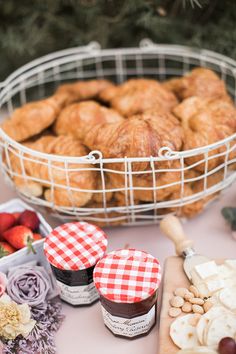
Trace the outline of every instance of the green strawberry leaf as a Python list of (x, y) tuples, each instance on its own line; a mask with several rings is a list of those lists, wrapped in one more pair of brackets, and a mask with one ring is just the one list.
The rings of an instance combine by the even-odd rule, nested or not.
[(36, 252), (33, 246), (34, 239), (30, 237), (28, 237), (27, 240), (27, 244), (28, 252), (27, 252), (28, 254), (32, 252), (34, 254), (36, 254)]
[(9, 253), (8, 251), (3, 248), (5, 247), (0, 246), (0, 258), (4, 257), (10, 254)]

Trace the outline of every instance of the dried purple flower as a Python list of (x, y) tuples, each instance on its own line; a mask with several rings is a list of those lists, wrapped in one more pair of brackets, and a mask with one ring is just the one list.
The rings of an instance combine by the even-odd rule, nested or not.
[(34, 328), (30, 333), (27, 338), (17, 337), (14, 341), (10, 340), (6, 342), (3, 353), (6, 354), (42, 354), (56, 354), (56, 348), (54, 340), (54, 336), (56, 332), (59, 328), (64, 318), (65, 317), (61, 314), (62, 306), (61, 302), (56, 299), (53, 301), (47, 302), (44, 304), (40, 304), (32, 309), (32, 317), (36, 320), (37, 318), (37, 323)]
[(33, 306), (31, 309), (32, 318), (34, 318), (37, 322), (40, 321), (45, 314), (48, 308), (48, 303), (46, 302), (44, 302), (36, 306)]
[(50, 279), (46, 271), (43, 267), (35, 266), (25, 266), (13, 271), (9, 272), (8, 278), (7, 291), (9, 296), (16, 302), (20, 304), (25, 303), (31, 306), (35, 306), (40, 304), (44, 302), (50, 290)]

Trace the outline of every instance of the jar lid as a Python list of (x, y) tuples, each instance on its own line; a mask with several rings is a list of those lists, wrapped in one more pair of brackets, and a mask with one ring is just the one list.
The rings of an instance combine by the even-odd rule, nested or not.
[(65, 270), (72, 270), (74, 271), (86, 269), (96, 264), (98, 260), (104, 256), (107, 246), (107, 236), (99, 227), (85, 222), (76, 222), (74, 223), (66, 223), (54, 229), (46, 238), (44, 245), (44, 252), (50, 264), (57, 268)]
[(100, 294), (105, 298), (114, 302), (125, 303), (130, 303), (139, 302), (148, 298), (156, 291), (159, 286), (161, 279), (161, 269), (158, 260), (146, 252), (133, 249), (122, 249), (120, 250), (111, 252), (98, 262), (94, 271), (94, 282)]

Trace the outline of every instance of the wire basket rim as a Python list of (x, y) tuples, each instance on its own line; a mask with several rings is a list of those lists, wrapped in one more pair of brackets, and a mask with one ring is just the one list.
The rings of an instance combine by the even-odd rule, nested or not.
[[(123, 163), (124, 161), (129, 162), (147, 162), (153, 160), (154, 162), (159, 161), (171, 160), (172, 159), (186, 158), (205, 153), (223, 145), (228, 143), (236, 138), (236, 133), (224, 139), (218, 141), (214, 143), (203, 146), (197, 148), (181, 151), (173, 151), (166, 147), (162, 147), (159, 151), (162, 149), (167, 151), (167, 154), (162, 156), (133, 157), (109, 158), (104, 158), (101, 151), (97, 150), (92, 150), (88, 155), (84, 156), (70, 156), (64, 155), (50, 154), (38, 151), (28, 147), (18, 142), (17, 142), (8, 135), (0, 127), (0, 136), (12, 147), (20, 152), (46, 160), (55, 161), (53, 160), (62, 161), (62, 162), (66, 160), (71, 163), (97, 163), (102, 161), (104, 163)], [(97, 154), (99, 157), (95, 158)]]
[[(70, 48), (51, 53), (33, 60), (22, 66), (9, 75), (4, 81), (0, 83), (0, 88), (2, 92), (11, 81), (23, 74), (25, 70), (42, 65), (46, 62), (52, 63), (63, 55), (69, 55), (73, 56), (78, 49), (78, 54), (89, 57), (90, 54), (108, 55), (110, 54), (114, 55), (123, 51), (136, 50), (141, 50), (141, 53), (147, 53), (151, 51), (157, 52), (168, 48), (170, 55), (179, 54), (175, 51), (184, 51), (187, 55), (193, 54), (207, 58), (208, 57), (214, 58), (221, 61), (220, 65), (225, 66), (227, 64), (231, 66), (232, 72), (236, 74), (236, 61), (233, 59), (222, 54), (206, 49), (201, 49), (194, 47), (170, 44), (161, 44), (155, 43), (148, 39), (142, 39), (139, 47), (117, 48), (102, 49), (99, 47), (99, 43), (93, 41), (84, 46)], [(192, 149), (181, 151), (173, 151), (164, 146), (157, 152), (158, 156), (136, 157), (108, 158), (102, 157), (102, 152), (95, 150), (91, 151), (88, 155), (79, 157), (50, 154), (40, 152), (25, 146), (13, 139), (3, 131), (3, 130), (0, 126), (0, 136), (4, 142), (16, 149), (21, 153), (25, 153), (40, 158), (47, 160), (67, 161), (73, 163), (82, 163), (80, 162), (95, 163), (99, 162), (108, 163), (121, 163), (125, 161), (130, 162), (150, 161), (151, 158), (154, 161), (176, 159), (181, 157), (185, 158), (200, 154), (203, 154), (215, 149), (218, 147), (228, 143), (236, 138), (236, 133), (229, 136), (214, 143)], [(165, 150), (168, 152), (165, 155), (159, 156), (160, 150)], [(100, 156), (97, 158), (94, 156), (96, 155)]]

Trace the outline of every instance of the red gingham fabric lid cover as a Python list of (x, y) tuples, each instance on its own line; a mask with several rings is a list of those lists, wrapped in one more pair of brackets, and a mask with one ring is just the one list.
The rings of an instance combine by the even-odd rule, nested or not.
[(98, 262), (94, 270), (94, 282), (100, 294), (109, 300), (120, 303), (128, 303), (139, 302), (146, 299), (152, 295), (160, 285), (161, 277), (161, 269), (158, 260), (149, 254), (145, 252), (132, 249), (121, 249), (123, 250), (114, 251), (108, 254)]
[(44, 251), (49, 263), (57, 268), (65, 270), (80, 270), (88, 268), (96, 264), (98, 260), (104, 256), (107, 246), (107, 236), (99, 227), (85, 222), (76, 222), (72, 223), (66, 223), (54, 229), (46, 238), (44, 245)]

